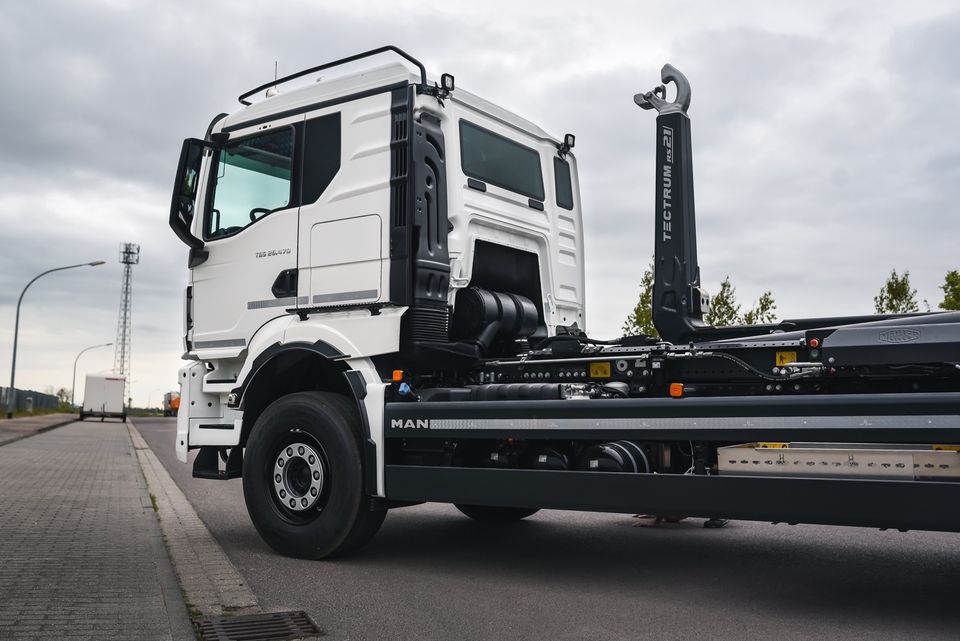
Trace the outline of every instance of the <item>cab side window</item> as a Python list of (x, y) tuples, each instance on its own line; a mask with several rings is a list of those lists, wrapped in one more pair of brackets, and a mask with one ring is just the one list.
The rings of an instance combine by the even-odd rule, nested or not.
[(558, 206), (565, 209), (572, 210), (574, 205), (571, 172), (569, 163), (558, 157), (554, 157), (555, 189), (556, 200)]
[(235, 234), (264, 216), (292, 205), (295, 132), (294, 127), (286, 127), (275, 131), (228, 142), (220, 151), (213, 188), (213, 199), (205, 227), (205, 239), (215, 239)]
[(544, 187), (539, 153), (535, 150), (506, 137), (478, 126), (465, 120), (460, 120), (461, 164), (464, 174), (468, 176), (540, 201), (544, 201)]

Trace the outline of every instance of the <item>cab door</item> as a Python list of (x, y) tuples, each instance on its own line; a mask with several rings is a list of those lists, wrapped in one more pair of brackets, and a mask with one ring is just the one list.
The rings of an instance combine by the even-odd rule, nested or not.
[(209, 170), (204, 193), (198, 194), (199, 202), (205, 203), (204, 214), (195, 221), (194, 235), (203, 240), (207, 259), (192, 269), (192, 347), (196, 351), (218, 350), (214, 355), (224, 357), (239, 353), (262, 324), (297, 306), (296, 280), (299, 189), (299, 160), (303, 115), (232, 132), (230, 138), (207, 159)]
[(303, 198), (300, 213), (299, 263), (301, 300), (309, 300), (309, 308), (331, 309), (382, 302), (389, 294), (385, 285), (389, 276), (390, 135), (390, 93), (383, 93), (306, 113)]

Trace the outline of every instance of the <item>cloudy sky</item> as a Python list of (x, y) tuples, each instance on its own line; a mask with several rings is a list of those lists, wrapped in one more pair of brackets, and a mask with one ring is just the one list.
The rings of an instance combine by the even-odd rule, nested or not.
[[(770, 288), (784, 317), (871, 312), (873, 297), (891, 268), (909, 269), (915, 288), (936, 308), (945, 271), (960, 268), (960, 13), (955, 2), (805, 2), (783, 7), (771, 2), (438, 2), (419, 5), (393, 2), (143, 2), (114, 0), (4, 2), (0, 25), (0, 231), (0, 371), (9, 367), (16, 299), (25, 281), (51, 266), (102, 259), (109, 264), (51, 275), (34, 285), (23, 304), (17, 387), (69, 387), (73, 358), (82, 347), (114, 340), (120, 289), (119, 242), (140, 242), (143, 257), (134, 275), (133, 403), (154, 403), (175, 384), (181, 345), (181, 300), (187, 252), (166, 226), (172, 180), (182, 138), (201, 135), (213, 114), (237, 109), (236, 95), (271, 78), (275, 59), (282, 74), (385, 44), (396, 44), (424, 60), (432, 73), (450, 71), (460, 85), (531, 119), (555, 134), (576, 132), (586, 236), (588, 329), (597, 337), (615, 336), (633, 303), (641, 271), (652, 253), (654, 116), (633, 106), (632, 94), (656, 85), (662, 63), (672, 62), (691, 79), (700, 263), (705, 285), (712, 292), (727, 274), (745, 305)], [(80, 361), (79, 373), (110, 370), (113, 348), (89, 351)]]

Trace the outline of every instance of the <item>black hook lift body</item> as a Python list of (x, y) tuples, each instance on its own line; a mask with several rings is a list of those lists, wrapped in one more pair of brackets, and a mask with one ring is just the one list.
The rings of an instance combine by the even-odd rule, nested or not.
[[(703, 320), (709, 306), (709, 295), (701, 286), (701, 276), (697, 256), (697, 243), (692, 152), (691, 122), (688, 113), (691, 100), (690, 84), (684, 75), (668, 63), (660, 70), (663, 84), (648, 92), (635, 94), (634, 101), (640, 108), (658, 111), (656, 122), (655, 247), (652, 321), (663, 340), (675, 344), (693, 343), (800, 331), (818, 328), (828, 329), (864, 323), (901, 325), (905, 317), (922, 324), (946, 322), (945, 318), (933, 318), (923, 314), (900, 314), (845, 316), (785, 320), (778, 323), (743, 326), (712, 327)], [(676, 85), (676, 98), (670, 102), (666, 98), (666, 84)]]

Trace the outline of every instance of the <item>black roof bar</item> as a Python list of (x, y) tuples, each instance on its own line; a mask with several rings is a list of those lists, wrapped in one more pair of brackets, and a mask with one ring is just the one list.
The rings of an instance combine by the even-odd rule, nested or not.
[(427, 87), (427, 80), (425, 67), (421, 62), (392, 44), (321, 65), (304, 70), (264, 84), (238, 96), (239, 102), (244, 105), (251, 105), (246, 99), (255, 94), (270, 88), (313, 73), (352, 62), (357, 60), (387, 52), (393, 52), (416, 66), (420, 72), (422, 86)]

